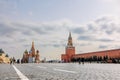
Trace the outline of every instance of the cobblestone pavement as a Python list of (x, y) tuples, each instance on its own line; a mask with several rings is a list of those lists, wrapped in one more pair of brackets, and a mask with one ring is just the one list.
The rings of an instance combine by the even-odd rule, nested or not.
[(72, 63), (42, 63), (38, 64), (16, 64), (14, 65), (18, 70), (20, 70), (17, 72), (12, 65), (6, 64), (0, 64), (0, 80), (20, 80), (24, 78), (24, 77), (21, 78), (19, 74), (19, 72), (20, 71), (22, 74), (28, 78), (28, 80), (120, 80), (120, 64), (86, 64), (82, 65), (84, 64)]
[(14, 69), (11, 65), (7, 64), (0, 64), (0, 80), (21, 80), (17, 74), (16, 73)]

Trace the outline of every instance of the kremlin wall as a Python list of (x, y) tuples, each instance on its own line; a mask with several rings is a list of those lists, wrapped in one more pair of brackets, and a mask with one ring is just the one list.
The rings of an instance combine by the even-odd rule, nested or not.
[(113, 50), (108, 50), (104, 51), (92, 52), (88, 53), (78, 54), (74, 55), (73, 58), (89, 58), (93, 56), (96, 56), (104, 58), (104, 56), (107, 56), (109, 58), (120, 58), (120, 49), (115, 49)]
[(78, 54), (75, 54), (75, 47), (73, 45), (72, 40), (71, 33), (69, 33), (68, 41), (67, 45), (65, 49), (65, 54), (62, 54), (61, 56), (61, 60), (64, 62), (69, 62), (80, 61), (84, 61), (82, 60), (87, 61), (98, 61), (113, 62), (118, 62), (119, 61), (120, 63), (120, 49), (107, 50), (103, 51), (93, 52)]

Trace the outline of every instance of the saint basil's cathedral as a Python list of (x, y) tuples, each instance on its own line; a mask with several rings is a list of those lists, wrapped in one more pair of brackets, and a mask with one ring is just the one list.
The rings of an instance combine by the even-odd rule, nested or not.
[(39, 63), (40, 62), (40, 58), (38, 57), (40, 57), (39, 52), (39, 50), (36, 50), (35, 52), (34, 43), (35, 42), (32, 42), (32, 46), (30, 51), (28, 52), (26, 49), (23, 55), (23, 57), (21, 61), (23, 63)]

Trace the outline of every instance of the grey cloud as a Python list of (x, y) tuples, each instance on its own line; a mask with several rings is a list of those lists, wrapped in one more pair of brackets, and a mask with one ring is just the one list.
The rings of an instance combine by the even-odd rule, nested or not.
[(103, 17), (98, 19), (97, 18), (94, 22), (93, 20), (93, 23), (90, 23), (87, 25), (89, 30), (90, 30), (97, 33), (97, 31), (100, 31), (108, 35), (114, 34), (112, 33), (114, 32), (118, 32), (119, 33), (118, 29), (119, 30), (120, 30), (120, 26), (119, 28), (120, 24), (117, 22), (116, 21), (114, 18), (108, 17)]
[[(85, 26), (80, 25), (78, 26), (74, 25), (76, 24), (72, 24), (72, 26), (76, 26), (75, 27), (71, 27), (71, 25), (70, 25), (61, 25), (65, 23), (58, 24), (52, 23), (39, 23), (41, 24), (36, 23), (32, 22), (34, 23), (29, 23), (23, 22), (25, 23), (19, 22), (12, 22), (8, 24), (4, 22), (5, 23), (0, 22), (0, 34), (1, 36), (5, 36), (8, 37), (12, 35), (10, 34), (15, 34), (12, 36), (17, 36), (16, 32), (20, 32), (20, 35), (25, 37), (29, 36), (29, 37), (33, 36), (32, 37), (37, 34), (40, 35), (46, 35), (51, 34), (57, 31), (64, 30), (66, 30), (66, 28), (70, 28), (70, 30), (74, 33), (78, 35), (78, 40), (92, 41), (96, 41), (107, 42), (114, 41), (106, 37), (105, 39), (100, 37), (101, 35), (98, 33), (100, 32), (104, 34), (110, 35), (110, 36), (116, 31), (118, 33), (120, 33), (120, 29), (119, 26), (120, 24), (117, 24), (112, 21), (111, 22), (111, 18), (103, 17), (105, 18), (98, 19), (94, 21), (93, 22), (93, 23), (86, 24)], [(55, 46), (57, 45), (52, 45)], [(21, 37), (20, 38), (21, 40)]]
[(19, 39), (18, 42), (24, 42), (28, 40), (24, 38), (25, 39)]
[(99, 47), (100, 49), (104, 49), (108, 47), (109, 46), (101, 45)]
[(86, 33), (84, 34), (88, 33), (88, 34), (90, 33), (93, 34), (91, 33), (96, 34), (100, 31), (103, 33), (104, 33), (108, 35), (112, 35), (111, 34), (116, 31), (117, 32), (119, 33), (118, 29), (119, 30), (120, 30), (119, 26), (120, 26), (120, 24), (118, 25), (112, 18), (107, 17), (104, 17), (97, 19), (89, 23), (84, 26), (80, 25), (82, 26), (75, 28), (74, 27), (72, 31), (77, 34), (81, 34), (82, 32), (82, 34)]
[(102, 23), (108, 23), (114, 20), (113, 19), (113, 18), (109, 16), (104, 16), (95, 20), (95, 23), (101, 24)]
[(0, 22), (0, 35), (4, 35), (8, 34), (13, 33), (14, 30), (15, 32), (15, 29), (11, 27), (6, 24)]
[(114, 32), (118, 30), (116, 29), (120, 29), (118, 26), (113, 23), (108, 23), (110, 24), (102, 24), (100, 25), (101, 29), (100, 30), (105, 32), (106, 34), (110, 35)]
[[(11, 39), (6, 42), (12, 41), (13, 43), (14, 39), (16, 43), (20, 43), (18, 42), (23, 43), (27, 41), (25, 40), (31, 39), (29, 40), (34, 40), (38, 38), (39, 37), (35, 37), (39, 35), (43, 35), (47, 36), (48, 34), (52, 34), (56, 32), (57, 31), (61, 30), (63, 27), (62, 25), (61, 28), (59, 24), (58, 26), (60, 27), (57, 27), (57, 24), (53, 24), (49, 23), (51, 24), (43, 23), (45, 24), (41, 23), (40, 24), (36, 23), (33, 23), (35, 22), (28, 24), (30, 23), (20, 22), (15, 22), (9, 21), (9, 23), (5, 22), (0, 22), (0, 36), (3, 36), (8, 39)], [(43, 44), (43, 46), (49, 46), (58, 47), (63, 46), (63, 44), (59, 44), (60, 43), (56, 44)], [(2, 43), (7, 43), (5, 42), (4, 42)]]
[(48, 30), (46, 30), (42, 28), (33, 28), (32, 30), (37, 33), (42, 34), (48, 34)]
[(29, 36), (33, 35), (33, 33), (29, 30), (27, 31), (23, 31), (22, 34)]
[[(88, 29), (84, 29), (84, 27), (80, 28), (82, 27), (78, 28), (76, 28), (72, 31), (75, 33), (80, 34), (79, 36), (78, 34), (78, 40), (93, 41), (107, 42), (111, 42), (115, 40), (111, 39), (108, 37), (107, 36), (112, 36), (116, 34), (119, 34), (120, 32), (120, 26), (119, 28), (120, 24), (120, 23), (114, 20), (113, 18), (109, 17), (103, 17), (98, 19), (97, 19), (94, 21), (90, 23), (86, 24), (86, 26), (84, 26)], [(106, 36), (107, 37), (105, 38), (103, 37), (102, 39), (102, 36)], [(82, 33), (84, 34), (81, 34)]]
[(31, 26), (31, 24), (17, 23), (12, 23), (13, 25), (18, 27), (17, 30), (22, 32), (23, 34), (28, 35), (32, 35), (33, 33), (31, 32), (34, 32), (40, 34), (49, 34), (50, 32), (51, 30), (51, 32), (55, 29), (54, 26), (50, 27), (52, 26), (41, 24), (32, 24)]
[(95, 40), (90, 36), (86, 35), (84, 36), (80, 36), (79, 35), (78, 40), (89, 40), (87, 41), (91, 40)]
[(0, 41), (0, 44), (8, 44), (8, 42), (6, 41)]
[(95, 30), (95, 26), (91, 24), (86, 25), (88, 26), (88, 30)]
[(32, 45), (25, 44), (25, 45), (22, 46), (27, 47), (31, 46)]
[(40, 44), (40, 46), (47, 47), (51, 46), (56, 48), (59, 47), (64, 46), (62, 47), (66, 46), (64, 44), (60, 44), (54, 43), (56, 44), (49, 43), (51, 44)]
[(112, 42), (113, 40), (106, 38), (97, 39), (97, 37), (89, 36), (90, 35), (86, 35), (84, 36), (80, 36), (79, 35), (78, 40), (91, 41), (95, 41), (108, 42)]
[(44, 27), (44, 30), (49, 31), (47, 30), (51, 31), (55, 30), (56, 26), (44, 25), (40, 25)]
[(60, 47), (62, 45), (56, 44), (51, 45), (55, 47)]
[(93, 45), (91, 43), (82, 43), (78, 46), (84, 46)]
[(106, 30), (106, 31), (107, 34), (111, 34), (115, 31), (111, 30)]
[(115, 40), (108, 39), (102, 38), (104, 39), (97, 39), (97, 41), (106, 42), (110, 42)]
[(50, 44), (50, 46), (57, 47), (62, 47), (60, 46), (64, 47), (66, 45), (62, 44), (58, 44), (57, 43), (53, 44)]
[(85, 31), (83, 27), (78, 27), (80, 28), (75, 28), (71, 31), (74, 33), (81, 34), (85, 33)]

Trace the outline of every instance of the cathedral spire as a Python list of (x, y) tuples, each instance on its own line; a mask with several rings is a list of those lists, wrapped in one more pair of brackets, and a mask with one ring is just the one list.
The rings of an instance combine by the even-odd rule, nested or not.
[(67, 47), (73, 47), (72, 39), (71, 32), (69, 32), (68, 42)]
[(35, 55), (35, 50), (34, 46), (34, 42), (33, 40), (31, 50), (33, 58)]
[(34, 41), (32, 41), (32, 48), (34, 48)]

